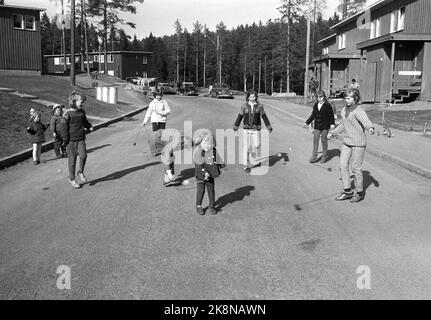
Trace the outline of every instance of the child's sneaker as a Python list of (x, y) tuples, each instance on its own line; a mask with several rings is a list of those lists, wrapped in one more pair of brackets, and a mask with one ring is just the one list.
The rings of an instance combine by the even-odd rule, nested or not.
[(75, 181), (77, 180), (69, 180), (70, 184), (75, 188), (81, 188), (81, 185), (80, 184)]
[(210, 207), (209, 210), (209, 212), (213, 215), (217, 214), (217, 210), (213, 207)]
[(40, 163), (39, 159), (38, 161), (37, 159), (35, 162), (34, 160), (34, 165), (39, 165)]
[(81, 181), (83, 182), (87, 182), (88, 180), (84, 174), (85, 173), (78, 173), (78, 175)]
[(356, 193), (350, 200), (350, 202), (355, 203), (360, 201), (364, 199), (364, 195), (360, 193)]
[(200, 215), (204, 215), (205, 213), (201, 206), (199, 204), (196, 208), (198, 214)]

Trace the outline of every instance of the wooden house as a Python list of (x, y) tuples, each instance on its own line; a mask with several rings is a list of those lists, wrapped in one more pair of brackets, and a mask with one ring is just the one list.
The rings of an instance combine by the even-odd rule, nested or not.
[(325, 91), (329, 96), (333, 96), (347, 87), (353, 78), (360, 83), (361, 51), (356, 48), (357, 43), (366, 39), (367, 35), (366, 30), (357, 28), (356, 20), (345, 20), (331, 27), (333, 34), (319, 41), (318, 44), (322, 47), (322, 51), (321, 55), (313, 58), (314, 72), (319, 83), (320, 89)]
[[(152, 68), (151, 62), (152, 52), (134, 51), (108, 51), (107, 56), (108, 74), (114, 76), (124, 79), (128, 77), (140, 77), (147, 78), (151, 76)], [(105, 57), (103, 52), (89, 52), (89, 61), (86, 60), (86, 55), (75, 55), (75, 70), (80, 70), (81, 63), (81, 59), (84, 59), (84, 67), (88, 63), (91, 71), (97, 71), (104, 74), (104, 61)], [(44, 73), (49, 74), (64, 73), (64, 55), (57, 54), (55, 55), (44, 55), (45, 68)], [(71, 62), (71, 58), (69, 54), (66, 57), (66, 66), (67, 70), (70, 70)]]
[(6, 5), (0, 5), (0, 75), (18, 74), (29, 75), (35, 74), (40, 75), (42, 70), (42, 55), (41, 44), (40, 21), (40, 12), (46, 9), (29, 7)]
[[(415, 98), (426, 100), (431, 100), (431, 0), (381, 0), (367, 8), (370, 19), (370, 26), (366, 40), (358, 41), (357, 49), (361, 51), (362, 58), (362, 82), (361, 93), (363, 101), (386, 102), (395, 102), (408, 101)], [(363, 14), (364, 10), (353, 17)]]

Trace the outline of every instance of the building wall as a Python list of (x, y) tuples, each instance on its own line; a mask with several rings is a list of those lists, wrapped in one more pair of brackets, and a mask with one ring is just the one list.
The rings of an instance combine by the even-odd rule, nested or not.
[[(136, 77), (134, 76), (142, 77), (143, 72), (147, 72), (148, 77), (150, 77), (149, 66), (151, 62), (150, 56), (146, 55), (142, 54), (130, 53), (126, 53), (128, 54), (123, 54), (122, 73), (121, 78), (124, 79), (128, 77)], [(147, 56), (147, 64), (142, 64), (142, 57)]]
[[(423, 66), (422, 76), (421, 91), (421, 99), (426, 100), (431, 100), (431, 63), (424, 63)], [(431, 61), (431, 42), (425, 42), (424, 44), (423, 55), (424, 55), (423, 59), (426, 61)]]
[[(335, 52), (352, 53), (360, 54), (360, 50), (356, 49), (356, 44), (369, 39), (369, 30), (363, 29), (358, 29), (356, 24), (356, 20), (346, 25), (338, 28), (337, 27), (336, 34), (337, 32)], [(345, 49), (338, 50), (339, 43), (339, 39), (338, 35), (343, 33), (347, 34), (346, 35), (346, 40)]]
[[(9, 8), (3, 7), (0, 11), (0, 69), (30, 70), (40, 72), (42, 69), (41, 37), (40, 32), (40, 16), (39, 11)], [(31, 15), (35, 17), (35, 31), (29, 30), (22, 30), (14, 29), (12, 14), (16, 14)]]

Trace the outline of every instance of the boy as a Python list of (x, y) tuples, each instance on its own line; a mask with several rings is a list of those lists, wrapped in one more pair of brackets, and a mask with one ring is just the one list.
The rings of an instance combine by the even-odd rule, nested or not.
[[(359, 104), (360, 100), (359, 89), (349, 89), (346, 93), (345, 101), (347, 106), (341, 110), (342, 123), (334, 129), (329, 131), (328, 136), (328, 140), (338, 133), (344, 133), (343, 142), (340, 157), (340, 168), (344, 191), (334, 200), (340, 201), (350, 199), (350, 202), (360, 202), (364, 197), (363, 183), (362, 164), (364, 158), (366, 143), (365, 129), (367, 129), (371, 135), (374, 134), (374, 129), (373, 124)], [(351, 182), (349, 168), (349, 162), (354, 177), (356, 193), (351, 190)]]
[(86, 161), (87, 155), (85, 140), (86, 129), (93, 132), (93, 128), (88, 120), (85, 112), (82, 108), (86, 97), (75, 91), (69, 96), (69, 109), (64, 113), (64, 117), (66, 120), (68, 131), (68, 140), (64, 141), (67, 146), (68, 163), (69, 171), (69, 183), (75, 188), (79, 188), (82, 186), (75, 179), (76, 161), (79, 154), (79, 162), (78, 177), (84, 183), (88, 181), (84, 174), (84, 169)]
[(154, 100), (150, 102), (148, 109), (143, 120), (142, 125), (143, 127), (147, 122), (151, 116), (152, 131), (154, 132), (160, 129), (165, 129), (167, 117), (171, 111), (169, 106), (167, 102), (163, 98), (163, 93), (157, 89), (154, 93)]
[(62, 110), (63, 106), (56, 103), (53, 107), (53, 115), (50, 120), (50, 127), (52, 131), (54, 139), (54, 150), (57, 158), (67, 157), (66, 146), (64, 141), (68, 140), (68, 133), (66, 119), (62, 115)]

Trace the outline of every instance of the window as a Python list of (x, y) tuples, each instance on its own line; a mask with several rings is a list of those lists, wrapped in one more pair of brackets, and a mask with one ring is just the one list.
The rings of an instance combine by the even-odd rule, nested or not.
[(24, 24), (23, 15), (19, 14), (13, 14), (13, 22), (14, 28), (19, 29), (24, 29)]
[(346, 34), (344, 33), (339, 35), (338, 36), (338, 50), (340, 50), (345, 49), (346, 41)]
[(60, 61), (60, 57), (55, 57), (54, 60), (54, 65), (60, 65), (61, 64)]
[(324, 55), (329, 53), (329, 47), (324, 47), (326, 48), (323, 48), (322, 52), (323, 54)]
[(66, 57), (66, 64), (71, 64), (71, 57)]
[(35, 18), (34, 16), (26, 15), (25, 18), (25, 29), (28, 30), (36, 30), (35, 23)]
[(390, 31), (391, 33), (403, 30), (404, 29), (405, 15), (405, 7), (402, 7), (401, 9), (395, 10), (391, 13), (391, 20)]
[(372, 21), (371, 22), (370, 35), (370, 39), (372, 39), (381, 36), (381, 29), (380, 18), (379, 18)]
[(143, 58), (142, 56), (142, 64), (147, 64), (148, 63), (147, 58), (145, 55)]
[(108, 54), (110, 55), (107, 55), (107, 62), (109, 63), (113, 63), (114, 62), (114, 58), (112, 54)]
[(141, 77), (145, 78), (148, 78), (147, 72), (143, 72), (143, 76)]
[(405, 7), (403, 7), (399, 9), (398, 14), (398, 19), (397, 30), (399, 31), (404, 29), (405, 13)]

